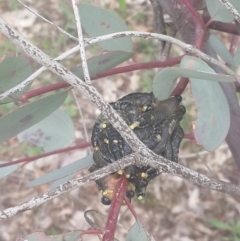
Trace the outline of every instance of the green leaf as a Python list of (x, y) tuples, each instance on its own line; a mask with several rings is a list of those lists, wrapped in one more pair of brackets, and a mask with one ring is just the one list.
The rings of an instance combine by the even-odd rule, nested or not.
[(18, 135), (18, 139), (20, 142), (27, 141), (31, 143), (36, 146), (43, 147), (45, 152), (47, 152), (55, 150), (66, 147), (70, 145), (74, 142), (75, 138), (75, 132), (73, 123), (70, 117), (63, 111), (58, 109), (50, 115), (43, 120), (33, 126), (22, 132)]
[(126, 240), (127, 241), (150, 241), (152, 240), (150, 236), (144, 227), (142, 223), (138, 220), (137, 220), (133, 226), (132, 226), (127, 235)]
[(231, 55), (226, 47), (219, 38), (215, 35), (211, 34), (209, 38), (209, 42), (211, 46), (214, 50), (224, 61), (233, 66), (235, 65), (232, 55)]
[(219, 21), (227, 23), (233, 22), (234, 18), (230, 12), (217, 0), (206, 0), (206, 5), (209, 13), (213, 21)]
[[(13, 165), (4, 167), (0, 167), (0, 178), (3, 178), (15, 171), (19, 168), (19, 165), (17, 164)], [(8, 163), (6, 161), (0, 161), (0, 164)], [(10, 165), (10, 162), (9, 163)]]
[[(124, 62), (133, 56), (133, 53), (131, 52), (117, 51), (110, 51), (112, 52), (103, 53), (98, 56), (90, 58), (87, 62), (88, 63), (89, 73), (91, 77), (96, 76), (96, 75), (114, 67)], [(78, 66), (74, 68), (73, 68), (72, 72), (77, 76), (82, 79), (84, 78), (83, 73), (82, 66)]]
[(23, 106), (0, 118), (0, 143), (3, 142), (29, 128), (42, 120), (48, 116), (54, 111), (61, 106), (67, 97), (68, 93), (67, 91), (63, 91), (43, 98)]
[[(10, 54), (6, 55), (0, 59), (0, 92), (2, 93), (8, 90), (17, 85), (27, 78), (28, 76), (32, 74), (33, 70), (29, 60), (26, 56), (22, 55), (18, 56), (11, 55)], [(0, 101), (0, 105), (2, 103), (6, 103), (15, 101), (15, 100), (20, 98), (27, 90), (29, 90), (31, 84), (28, 84), (22, 91), (12, 94), (11, 97), (8, 97)]]
[(87, 156), (68, 165), (60, 168), (49, 173), (43, 176), (28, 183), (27, 187), (31, 187), (40, 185), (53, 181), (63, 178), (69, 175), (89, 166), (94, 163), (92, 157), (92, 155), (87, 155)]
[(74, 175), (75, 174), (72, 174), (67, 176), (57, 180), (53, 182), (50, 186), (49, 190), (51, 190), (59, 186), (64, 183), (68, 182), (69, 180), (73, 179)]
[(167, 67), (158, 72), (158, 74), (154, 77), (153, 84), (153, 91), (154, 95), (157, 99), (162, 100), (167, 99), (171, 94), (175, 85), (175, 83), (178, 77), (197, 78), (200, 80), (198, 81), (204, 80), (208, 80), (220, 82), (234, 82), (235, 80), (232, 76), (220, 74), (218, 74), (206, 71), (201, 71), (189, 68), (177, 67)]
[(211, 220), (210, 223), (213, 227), (223, 230), (231, 231), (232, 229), (232, 227), (230, 225), (217, 220)]
[(75, 231), (71, 232), (54, 236), (47, 236), (42, 232), (36, 232), (29, 235), (20, 240), (29, 241), (74, 241), (79, 240), (80, 236), (82, 232), (80, 231)]
[[(226, 99), (225, 95), (222, 89), (218, 83), (213, 81), (205, 80), (200, 80), (196, 78), (190, 78), (191, 86), (191, 93), (193, 94), (198, 111), (198, 119), (193, 124), (193, 128), (196, 141), (201, 145), (208, 151), (212, 151), (219, 147), (225, 139), (229, 129), (230, 123), (230, 113), (228, 103)], [(211, 73), (216, 73), (206, 63), (199, 59), (194, 57), (188, 56), (184, 56), (181, 62), (181, 67), (186, 67), (199, 70), (204, 71)]]
[[(82, 25), (86, 33), (91, 37), (95, 37), (112, 33), (124, 31), (128, 31), (127, 27), (123, 20), (119, 18), (116, 14), (107, 10), (99, 8), (86, 4), (81, 4), (79, 10), (82, 22)], [(119, 38), (111, 40), (100, 42), (97, 44), (104, 49), (112, 51), (119, 50), (131, 52), (133, 49), (132, 42), (130, 37), (122, 37), (124, 38)]]

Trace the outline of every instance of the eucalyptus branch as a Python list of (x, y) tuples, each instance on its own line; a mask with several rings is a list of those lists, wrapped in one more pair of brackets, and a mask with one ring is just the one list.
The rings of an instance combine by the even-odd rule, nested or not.
[[(103, 41), (126, 36), (138, 37), (142, 37), (148, 39), (158, 39), (166, 41), (176, 45), (182, 48), (187, 52), (191, 54), (193, 54), (207, 62), (211, 64), (214, 64), (222, 69), (222, 70), (230, 75), (234, 76), (236, 80), (240, 83), (240, 77), (236, 74), (230, 69), (220, 62), (209, 56), (197, 49), (193, 46), (189, 44), (185, 44), (185, 43), (179, 40), (172, 37), (160, 34), (132, 31), (128, 31), (124, 32), (119, 32), (102, 36), (92, 38), (84, 39), (85, 45), (86, 46), (97, 43)], [(21, 83), (0, 95), (0, 100), (1, 100), (12, 94), (17, 91), (20, 91), (35, 78), (41, 73), (47, 69), (46, 67), (42, 67)], [(79, 47), (78, 45), (55, 59), (56, 60), (61, 60), (78, 51)]]
[[(21, 91), (29, 84), (38, 76), (42, 73), (47, 70), (47, 68), (43, 66), (36, 71), (26, 79), (24, 81), (8, 90), (1, 94), (0, 95), (0, 100), (1, 100), (11, 95), (16, 92)], [(75, 46), (75, 47), (67, 51), (56, 58), (53, 60), (60, 61), (66, 58), (74, 53), (75, 53), (79, 50), (79, 46)]]
[(220, 62), (206, 54), (194, 47), (193, 45), (187, 44), (179, 40), (169, 36), (161, 34), (151, 33), (136, 31), (127, 31), (123, 32), (119, 32), (102, 36), (97, 37), (89, 39), (84, 42), (88, 43), (91, 42), (91, 44), (101, 41), (103, 41), (127, 36), (134, 37), (140, 37), (148, 39), (157, 39), (166, 41), (176, 45), (180, 47), (187, 52), (196, 56), (200, 58), (206, 62), (210, 64), (213, 64), (219, 67), (225, 72), (230, 75), (235, 77), (236, 80), (240, 82), (240, 76), (239, 76), (230, 69)]
[(30, 200), (18, 206), (13, 207), (3, 210), (5, 211), (0, 212), (0, 220), (4, 220), (9, 218), (19, 213), (35, 208), (48, 201), (70, 191), (90, 182), (110, 174), (119, 170), (119, 168), (123, 168), (130, 165), (135, 164), (135, 160), (134, 155), (127, 155), (129, 156), (125, 157), (119, 161), (115, 162), (114, 163), (96, 171), (93, 173), (88, 174), (84, 176), (67, 182), (51, 190), (44, 193), (43, 194), (33, 198)]
[(37, 206), (72, 189), (89, 182), (98, 179), (127, 166), (135, 164), (139, 166), (148, 165), (158, 169), (160, 174), (164, 172), (170, 173), (191, 181), (199, 185), (215, 190), (230, 194), (240, 195), (240, 187), (224, 182), (209, 178), (197, 172), (182, 166), (182, 165), (169, 161), (157, 155), (147, 148), (135, 135), (125, 122), (121, 119), (117, 113), (102, 97), (93, 86), (87, 84), (73, 74), (66, 68), (56, 61), (51, 58), (22, 37), (19, 33), (10, 27), (4, 20), (0, 18), (0, 31), (13, 42), (18, 46), (27, 54), (38, 62), (46, 67), (54, 73), (63, 78), (70, 84), (83, 94), (96, 105), (115, 128), (119, 132), (135, 153), (124, 158), (91, 174), (89, 174), (79, 179), (68, 182), (41, 196), (33, 199), (28, 202), (17, 207), (11, 208), (4, 211), (0, 214), (1, 219), (5, 219), (19, 213)]
[[(9, 218), (17, 214), (34, 208), (50, 200), (70, 191), (90, 182), (90, 181), (94, 181), (105, 176), (131, 165), (138, 165), (136, 166), (148, 165), (158, 170), (159, 174), (165, 173), (169, 173), (180, 177), (190, 181), (200, 186), (213, 190), (225, 193), (236, 195), (240, 195), (240, 187), (233, 184), (210, 178), (193, 170), (192, 170), (181, 165), (170, 161), (158, 155), (154, 154), (150, 161), (148, 157), (139, 156), (136, 152), (125, 157), (92, 173), (84, 176), (80, 178), (74, 179), (59, 186), (39, 196), (35, 197), (28, 201), (18, 206), (13, 207), (6, 209), (0, 213), (0, 220), (4, 220)], [(166, 162), (163, 165), (162, 162)]]
[(78, 35), (79, 44), (80, 54), (82, 62), (82, 66), (84, 78), (86, 83), (91, 84), (91, 81), (88, 68), (85, 51), (83, 36), (82, 31), (80, 16), (77, 5), (75, 0), (72, 0), (72, 5), (76, 22), (77, 29)]
[(238, 21), (240, 24), (240, 15), (236, 8), (227, 0), (219, 0), (222, 5), (233, 15), (237, 22)]

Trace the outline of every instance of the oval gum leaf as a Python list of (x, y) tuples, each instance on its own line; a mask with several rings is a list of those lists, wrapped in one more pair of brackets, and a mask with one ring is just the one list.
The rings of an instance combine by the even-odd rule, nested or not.
[(71, 118), (63, 111), (58, 109), (51, 114), (43, 120), (33, 126), (22, 132), (18, 135), (18, 139), (20, 142), (27, 141), (31, 143), (36, 146), (43, 147), (45, 152), (49, 152), (55, 150), (66, 147), (70, 145), (74, 142), (75, 138), (75, 130)]
[(212, 80), (210, 81), (225, 82), (233, 82), (235, 81), (234, 77), (227, 75), (212, 73), (211, 73), (204, 71), (200, 71), (190, 68), (168, 67), (163, 69), (154, 77), (153, 84), (153, 92), (155, 97), (159, 100), (163, 100), (168, 98), (171, 94), (173, 90), (173, 88), (178, 77), (194, 78)]
[(137, 220), (133, 226), (132, 226), (127, 235), (126, 240), (127, 241), (149, 241), (153, 240), (150, 236), (147, 231), (144, 227), (142, 223), (138, 220)]
[(212, 48), (213, 48), (217, 55), (219, 55), (223, 60), (229, 64), (234, 66), (235, 64), (232, 55), (231, 55), (226, 47), (220, 39), (216, 36), (212, 34), (211, 34), (208, 40)]
[(67, 97), (68, 93), (67, 91), (63, 91), (40, 99), (33, 102), (29, 104), (23, 106), (15, 110), (0, 118), (0, 143), (7, 140), (12, 137), (16, 136), (18, 134), (34, 125), (42, 120), (48, 116), (54, 111), (61, 106)]
[[(193, 93), (198, 111), (198, 119), (193, 124), (194, 133), (196, 141), (201, 145), (208, 151), (212, 151), (218, 148), (222, 143), (225, 139), (229, 129), (230, 123), (230, 113), (228, 103), (226, 99), (225, 95), (219, 83), (211, 81), (206, 80), (202, 80), (194, 78), (190, 78), (192, 95)], [(211, 73), (215, 73), (213, 69), (209, 67), (206, 63), (199, 59), (194, 57), (189, 56), (185, 56), (181, 62), (181, 67), (186, 67), (200, 70), (205, 71)]]
[(213, 21), (219, 21), (227, 23), (233, 22), (234, 18), (230, 12), (217, 0), (206, 0), (206, 5), (209, 13)]
[[(28, 76), (32, 74), (33, 71), (29, 58), (23, 55), (17, 56), (12, 55), (14, 54), (8, 54), (3, 57), (0, 61), (0, 92), (2, 93), (8, 90), (17, 85), (27, 78)], [(2, 100), (0, 100), (0, 103), (6, 103), (15, 101), (15, 99), (19, 99), (27, 90), (29, 90), (31, 83), (25, 87), (22, 91), (16, 92), (9, 97), (6, 98)]]
[(52, 181), (58, 180), (78, 171), (84, 168), (93, 164), (94, 163), (93, 160), (92, 155), (87, 155), (87, 156), (70, 164), (53, 171), (47, 174), (28, 183), (27, 186), (30, 187), (41, 185)]
[[(4, 167), (0, 167), (0, 178), (3, 178), (15, 171), (19, 168), (19, 165), (17, 164), (13, 164), (15, 165), (12, 165)], [(6, 161), (0, 161), (0, 164), (7, 163)]]
[[(110, 11), (103, 9), (87, 4), (81, 4), (79, 9), (82, 25), (86, 33), (91, 37), (95, 37), (123, 31), (128, 31), (127, 27), (123, 20), (119, 18), (116, 14)], [(113, 51), (118, 50), (132, 52), (133, 48), (131, 39), (132, 38), (128, 37), (121, 38), (99, 42), (98, 45), (107, 50)]]

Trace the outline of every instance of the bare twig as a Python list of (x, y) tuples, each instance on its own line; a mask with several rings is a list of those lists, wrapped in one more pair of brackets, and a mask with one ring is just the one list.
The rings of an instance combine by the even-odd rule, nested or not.
[(82, 122), (84, 133), (85, 137), (84, 139), (88, 142), (89, 142), (89, 138), (87, 130), (86, 125), (82, 111), (82, 110), (79, 99), (77, 97), (74, 88), (72, 91), (73, 96), (79, 112), (81, 120), (79, 121)]
[[(214, 64), (220, 67), (222, 70), (230, 75), (234, 76), (236, 80), (240, 82), (240, 77), (227, 67), (225, 65), (214, 59), (197, 49), (193, 46), (189, 44), (185, 44), (185, 43), (179, 40), (172, 37), (160, 34), (132, 31), (128, 31), (124, 32), (120, 32), (97, 37), (84, 40), (87, 47), (87, 45), (89, 45), (103, 41), (116, 38), (127, 36), (137, 37), (141, 37), (149, 39), (161, 39), (176, 45), (182, 48), (187, 52), (193, 54), (207, 62), (211, 64)], [(0, 95), (0, 100), (1, 100), (12, 94), (17, 91), (20, 91), (35, 78), (41, 73), (47, 69), (46, 67), (42, 67), (21, 83)], [(55, 59), (56, 60), (61, 60), (74, 53), (78, 51), (79, 47), (78, 45)]]
[(86, 175), (83, 177), (76, 179), (74, 179), (68, 182), (63, 184), (58, 187), (51, 190), (39, 196), (35, 197), (28, 201), (18, 206), (12, 207), (0, 212), (0, 220), (4, 220), (9, 218), (17, 214), (36, 207), (50, 200), (78, 187), (100, 178), (106, 176), (106, 173), (110, 174), (119, 170), (119, 166), (121, 163), (121, 168), (125, 168), (124, 167), (135, 163), (135, 160), (133, 155), (129, 156), (127, 157), (129, 158), (124, 158), (124, 164), (119, 162), (116, 162), (103, 168), (104, 169), (100, 169), (93, 173)]
[(87, 63), (86, 58), (85, 50), (84, 46), (84, 42), (83, 37), (81, 23), (80, 17), (77, 5), (75, 0), (72, 0), (72, 5), (76, 22), (78, 35), (79, 44), (80, 54), (82, 62), (83, 73), (85, 82), (88, 84), (91, 84), (91, 80), (90, 77)]
[(78, 38), (75, 37), (64, 30), (53, 23), (47, 19), (45, 18), (41, 15), (37, 13), (29, 7), (22, 2), (23, 1), (17, 0), (18, 2), (24, 6), (24, 7), (35, 15), (51, 25), (55, 28), (59, 30), (59, 31), (75, 41), (78, 42)]
[(230, 75), (234, 76), (236, 80), (240, 82), (240, 76), (239, 76), (223, 64), (215, 59), (211, 57), (194, 47), (193, 45), (187, 44), (179, 40), (172, 37), (160, 34), (143, 32), (135, 31), (126, 31), (124, 32), (119, 32), (102, 36), (97, 37), (89, 39), (85, 41), (87, 43), (92, 42), (90, 43), (94, 43), (111, 39), (128, 36), (135, 37), (140, 37), (148, 39), (158, 39), (166, 41), (176, 45), (180, 47), (187, 52), (196, 56), (200, 58), (210, 64), (213, 64), (221, 68), (222, 70)]
[[(0, 18), (0, 31), (25, 52), (34, 59), (46, 67), (54, 73), (63, 78), (69, 83), (89, 98), (102, 111), (103, 115), (107, 117), (110, 122), (123, 137), (133, 150), (136, 153), (123, 158), (120, 160), (95, 172), (78, 179), (63, 184), (56, 188), (17, 207), (10, 208), (0, 213), (0, 219), (5, 219), (15, 215), (16, 214), (37, 206), (72, 189), (89, 182), (98, 179), (116, 171), (120, 168), (135, 164), (139, 166), (148, 165), (158, 169), (159, 174), (166, 172), (170, 173), (191, 181), (201, 186), (226, 193), (231, 194), (240, 195), (240, 187), (224, 182), (209, 178), (197, 172), (167, 160), (162, 157), (157, 155), (150, 150), (136, 137), (132, 131), (116, 112), (102, 97), (93, 86), (87, 84), (73, 74), (67, 69), (44, 53), (39, 49), (26, 40), (16, 31), (9, 26), (4, 20)], [(134, 34), (142, 36), (140, 33)]]
[[(24, 81), (8, 90), (1, 94), (0, 95), (0, 100), (1, 100), (11, 95), (16, 92), (21, 91), (29, 84), (39, 75), (48, 69), (44, 66), (40, 68), (26, 79)], [(79, 46), (75, 46), (75, 47), (71, 49), (54, 59), (54, 60), (58, 61), (62, 60), (66, 58), (74, 53), (75, 53), (79, 50)]]
[(219, 0), (222, 5), (233, 15), (237, 22), (238, 21), (240, 24), (240, 15), (236, 8), (227, 0)]

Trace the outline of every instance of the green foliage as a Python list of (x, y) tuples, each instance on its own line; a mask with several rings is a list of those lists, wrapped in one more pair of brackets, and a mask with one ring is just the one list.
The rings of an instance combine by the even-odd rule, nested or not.
[(67, 98), (68, 92), (64, 91), (65, 92), (60, 92), (43, 98), (21, 107), (10, 113), (0, 118), (0, 142), (7, 140), (12, 137), (31, 127), (32, 126), (45, 118), (53, 112), (62, 105), (66, 98)]
[[(207, 151), (212, 151), (219, 147), (225, 139), (229, 129), (230, 125), (230, 112), (227, 100), (225, 95), (223, 91), (218, 82), (211, 81), (203, 79), (201, 80), (196, 77), (190, 77), (191, 86), (191, 90), (194, 96), (195, 101), (198, 111), (198, 118), (193, 126), (194, 134), (196, 141), (204, 147)], [(180, 67), (187, 68), (195, 69), (206, 72), (215, 74), (214, 70), (209, 67), (206, 63), (195, 57), (186, 56), (182, 59)]]
[(33, 126), (22, 132), (18, 135), (18, 139), (20, 142), (27, 141), (35, 145), (43, 148), (46, 153), (52, 151), (69, 146), (74, 142), (75, 138), (75, 131), (73, 123), (70, 117), (63, 111), (58, 109), (51, 114), (43, 120), (39, 122)]
[(136, 220), (135, 224), (132, 226), (127, 235), (126, 241), (150, 241), (152, 240), (150, 235), (149, 235), (147, 231), (144, 227), (142, 223), (138, 220)]
[[(0, 179), (5, 177), (15, 171), (19, 168), (19, 165), (17, 164), (13, 165), (4, 167), (0, 167)], [(0, 160), (0, 164), (2, 164), (7, 163), (7, 162)]]
[[(39, 178), (34, 180), (29, 183), (28, 184), (29, 187), (32, 187), (40, 185), (57, 180), (61, 179), (84, 168), (93, 164), (92, 154), (87, 156), (70, 164), (58, 169), (51, 172)], [(61, 183), (61, 184), (65, 182), (66, 181), (64, 178), (64, 182)]]
[(235, 222), (233, 221), (228, 224), (217, 220), (211, 220), (210, 223), (213, 227), (222, 231), (226, 231), (228, 234), (228, 236), (225, 236), (224, 240), (233, 241), (240, 241), (240, 219), (239, 219)]
[[(30, 75), (32, 74), (33, 70), (30, 61), (31, 60), (24, 55), (16, 56), (12, 55), (14, 54), (9, 54), (5, 56), (1, 59), (0, 66), (0, 92), (4, 92), (10, 89), (20, 83)], [(22, 91), (14, 93), (11, 97), (5, 98), (6, 99), (0, 101), (0, 104), (15, 101), (21, 97), (30, 87), (31, 84), (28, 84)]]
[[(106, 10), (99, 8), (86, 4), (82, 4), (79, 9), (80, 14), (82, 18), (82, 25), (86, 33), (91, 37), (95, 37), (122, 31), (127, 31), (128, 29), (126, 25), (123, 20), (119, 18), (116, 14)], [(120, 50), (125, 51), (132, 52), (133, 48), (131, 38), (129, 37), (121, 38), (99, 42), (98, 45), (107, 50), (113, 51)]]

